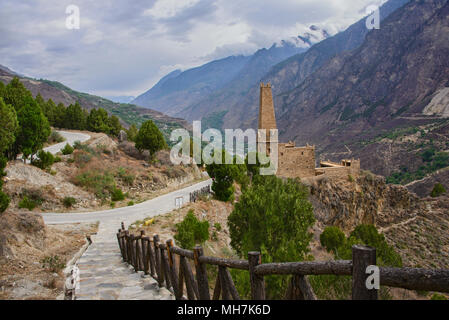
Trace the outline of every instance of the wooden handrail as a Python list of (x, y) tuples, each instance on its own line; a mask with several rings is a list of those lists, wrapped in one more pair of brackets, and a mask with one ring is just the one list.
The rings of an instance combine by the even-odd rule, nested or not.
[[(211, 265), (218, 266), (218, 272), (213, 295), (213, 299), (240, 299), (228, 268), (246, 270), (250, 272), (251, 292), (252, 299), (265, 300), (265, 289), (264, 276), (275, 275), (292, 275), (286, 295), (286, 299), (317, 299), (307, 278), (308, 275), (325, 275), (352, 276), (352, 285), (353, 299), (362, 299), (375, 300), (378, 296), (378, 289), (367, 290), (365, 282), (367, 278), (366, 267), (375, 264), (376, 249), (363, 246), (353, 246), (353, 260), (287, 262), (283, 263), (261, 263), (261, 256), (259, 252), (250, 252), (247, 260), (229, 259), (205, 256), (201, 247), (195, 247), (193, 251), (175, 247), (172, 240), (162, 243), (157, 234), (152, 238), (147, 237), (144, 232), (134, 235), (124, 228), (124, 223), (118, 231), (117, 238), (123, 261), (128, 263), (134, 267), (135, 271), (142, 271), (156, 279), (160, 287), (164, 286), (173, 293), (177, 299), (188, 299), (211, 300), (209, 284), (206, 266)], [(449, 293), (449, 269), (433, 270), (417, 268), (401, 268), (379, 267), (380, 285), (415, 290), (445, 292)], [(188, 260), (193, 260), (195, 268), (195, 276)], [(187, 297), (183, 296), (185, 284)]]

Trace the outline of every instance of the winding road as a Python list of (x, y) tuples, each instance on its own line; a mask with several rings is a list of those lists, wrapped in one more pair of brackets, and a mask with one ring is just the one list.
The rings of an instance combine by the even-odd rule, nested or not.
[[(212, 184), (210, 179), (179, 190), (172, 192), (133, 206), (101, 211), (77, 213), (42, 213), (45, 224), (57, 224), (92, 223), (99, 222), (99, 228), (97, 234), (92, 237), (92, 244), (78, 262), (77, 266), (80, 271), (79, 288), (75, 290), (77, 299), (85, 299), (89, 300), (98, 299), (172, 299), (171, 294), (158, 287), (154, 280), (146, 278), (134, 273), (121, 259), (116, 237), (116, 233), (122, 221), (127, 226), (136, 221), (170, 212), (178, 207), (181, 197), (183, 205), (189, 201), (191, 192)], [(67, 141), (44, 149), (55, 154), (61, 150), (68, 143), (73, 145), (75, 141), (85, 142), (91, 138), (86, 134), (58, 131)]]

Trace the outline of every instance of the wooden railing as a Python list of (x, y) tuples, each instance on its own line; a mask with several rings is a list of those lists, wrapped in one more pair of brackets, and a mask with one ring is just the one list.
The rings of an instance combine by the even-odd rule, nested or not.
[[(261, 254), (257, 252), (250, 252), (247, 260), (234, 260), (205, 256), (202, 247), (195, 247), (193, 251), (174, 247), (172, 239), (162, 244), (158, 235), (151, 238), (145, 235), (144, 230), (136, 236), (127, 231), (122, 222), (122, 228), (118, 230), (117, 238), (123, 260), (133, 266), (136, 272), (141, 271), (155, 279), (160, 287), (165, 287), (172, 292), (177, 300), (220, 300), (239, 300), (240, 298), (228, 268), (234, 269), (247, 270), (250, 276), (251, 292), (251, 300), (265, 300), (265, 289), (264, 276), (273, 275), (291, 275), (285, 298), (291, 300), (317, 300), (306, 275), (342, 275), (352, 276), (352, 298), (358, 300), (376, 300), (378, 296), (378, 289), (367, 290), (366, 281), (367, 277), (366, 268), (371, 265), (376, 265), (376, 248), (361, 246), (353, 246), (353, 261), (346, 260), (319, 262), (301, 262), (261, 264)], [(380, 275), (380, 285), (415, 290), (449, 292), (449, 270), (433, 270), (413, 268), (399, 268), (379, 267)], [(218, 273), (213, 292), (210, 292), (208, 275), (206, 265), (213, 265), (218, 267)], [(192, 269), (190, 260), (194, 262), (195, 275)]]

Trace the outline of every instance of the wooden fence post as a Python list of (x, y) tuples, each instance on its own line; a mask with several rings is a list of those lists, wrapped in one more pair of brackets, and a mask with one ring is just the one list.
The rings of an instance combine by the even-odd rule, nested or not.
[(158, 235), (154, 235), (153, 239), (155, 258), (155, 264), (157, 276), (157, 281), (160, 288), (161, 286), (162, 288), (164, 279), (163, 277), (163, 273), (161, 267), (161, 261), (159, 247), (158, 248), (159, 242), (159, 237)]
[(178, 273), (175, 260), (174, 261), (175, 257), (173, 254), (171, 249), (173, 246), (173, 239), (172, 241), (171, 239), (166, 241), (169, 266), (169, 272), (171, 280), (171, 282), (176, 299), (179, 300), (182, 298), (182, 293), (180, 296), (180, 292), (178, 289), (179, 280), (178, 277)]
[(121, 230), (124, 231), (125, 231), (125, 227), (124, 222), (121, 222)]
[(366, 285), (366, 280), (368, 276), (366, 272), (367, 267), (371, 265), (376, 265), (376, 250), (375, 248), (358, 245), (354, 245), (352, 248), (353, 270), (352, 279), (352, 300), (378, 300), (378, 290), (374, 289), (368, 289)]
[(206, 265), (202, 263), (199, 261), (201, 256), (203, 256), (203, 248), (199, 246), (198, 246), (194, 248), (194, 260), (196, 271), (196, 276), (198, 285), (199, 299), (202, 300), (210, 300), (210, 297), (208, 279)]
[(251, 287), (251, 294), (252, 300), (265, 300), (265, 285), (263, 276), (256, 275), (254, 271), (255, 267), (261, 264), (261, 256), (260, 252), (249, 252), (248, 255), (249, 267)]
[(129, 232), (130, 231), (126, 230), (125, 231), (124, 237), (125, 243), (126, 259), (124, 260), (128, 263), (130, 263), (130, 258), (131, 252), (130, 254), (129, 239)]
[(124, 250), (123, 246), (122, 241), (121, 229), (118, 229), (117, 238), (118, 242), (121, 255), (123, 260), (124, 260)]

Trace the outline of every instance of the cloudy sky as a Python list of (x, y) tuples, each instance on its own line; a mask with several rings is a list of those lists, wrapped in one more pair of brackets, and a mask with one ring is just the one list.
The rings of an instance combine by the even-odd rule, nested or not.
[[(325, 28), (329, 33), (333, 34), (345, 28), (365, 15), (365, 8), (371, 4), (382, 4), (381, 0), (97, 0), (0, 0), (0, 64), (22, 74), (36, 78), (42, 78), (59, 81), (76, 90), (104, 96), (137, 95), (147, 90), (168, 72), (200, 65), (211, 60), (237, 54), (251, 54), (257, 49), (270, 46), (275, 42), (301, 34), (312, 24)], [(66, 8), (70, 5), (76, 5), (80, 11), (80, 29), (66, 29)]]

